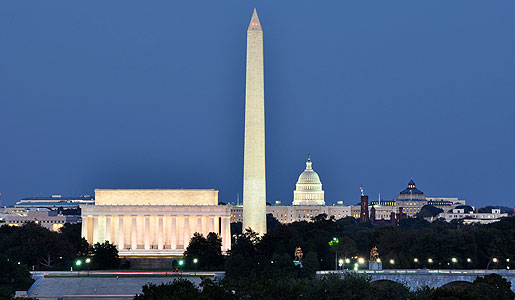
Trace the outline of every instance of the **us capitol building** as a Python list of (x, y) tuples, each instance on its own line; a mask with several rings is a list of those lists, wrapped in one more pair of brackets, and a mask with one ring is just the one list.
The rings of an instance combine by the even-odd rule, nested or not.
[[(299, 175), (293, 195), (293, 200), (292, 205), (282, 205), (280, 201), (266, 207), (267, 214), (272, 214), (280, 223), (289, 223), (299, 221), (311, 221), (313, 217), (322, 214), (339, 219), (346, 217), (353, 217), (359, 220), (361, 211), (361, 205), (343, 205), (343, 201), (339, 201), (334, 205), (326, 205), (320, 176), (314, 170), (310, 155), (308, 155), (305, 170)], [(402, 213), (407, 217), (414, 217), (424, 205), (432, 205), (447, 211), (461, 205), (465, 205), (465, 201), (457, 198), (441, 197), (427, 197), (423, 192), (416, 188), (415, 182), (411, 179), (406, 189), (402, 190), (394, 200), (376, 200), (370, 201), (369, 219), (376, 221), (389, 221)], [(231, 223), (242, 222), (243, 208), (240, 204), (231, 207)]]
[[(325, 205), (324, 193), (319, 175), (313, 170), (311, 158), (308, 154), (305, 170), (299, 175), (293, 195), (293, 200), (292, 205), (281, 205), (280, 201), (266, 207), (267, 214), (272, 214), (276, 219), (282, 223), (289, 223), (297, 221), (309, 221), (315, 216), (326, 213), (329, 216), (333, 216), (338, 219), (348, 216), (354, 216), (358, 218), (360, 213), (360, 206), (344, 206), (341, 201), (336, 205)], [(242, 217), (243, 207), (240, 205), (232, 206), (231, 213), (231, 223), (242, 222)]]

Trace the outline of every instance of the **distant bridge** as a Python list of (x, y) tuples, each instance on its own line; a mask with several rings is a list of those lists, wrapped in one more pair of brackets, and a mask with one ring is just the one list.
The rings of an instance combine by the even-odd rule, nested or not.
[(403, 283), (411, 289), (414, 290), (424, 286), (432, 288), (437, 288), (450, 283), (459, 282), (473, 282), (477, 277), (495, 273), (500, 275), (511, 283), (511, 289), (515, 291), (515, 270), (479, 270), (437, 269), (433, 270), (429, 269), (387, 269), (385, 270), (361, 270), (355, 271), (351, 270), (331, 271), (318, 271), (316, 276), (322, 276), (330, 274), (339, 274), (342, 276), (347, 273), (356, 273), (371, 276), (371, 282), (380, 281), (391, 281)]

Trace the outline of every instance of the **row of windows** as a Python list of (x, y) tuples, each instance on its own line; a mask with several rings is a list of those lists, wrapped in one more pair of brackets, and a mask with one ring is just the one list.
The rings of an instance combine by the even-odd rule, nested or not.
[[(9, 223), (23, 223), (34, 222), (31, 220), (12, 220), (14, 221), (9, 221)], [(53, 221), (47, 220), (43, 220), (41, 221), (37, 221), (35, 222), (44, 223), (65, 223), (65, 221)]]

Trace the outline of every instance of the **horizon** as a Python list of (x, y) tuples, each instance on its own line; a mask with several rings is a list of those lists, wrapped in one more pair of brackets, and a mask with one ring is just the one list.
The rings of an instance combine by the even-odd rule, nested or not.
[[(417, 187), (429, 197), (457, 197), (472, 206), (513, 206), (515, 199), (508, 188), (515, 180), (515, 140), (510, 132), (515, 126), (511, 116), (515, 111), (515, 19), (511, 16), (515, 3), (486, 3), (462, 0), (451, 3), (374, 2), (372, 6), (362, 3), (335, 3), (330, 9), (305, 1), (293, 5), (264, 0), (257, 8), (264, 34), (267, 202), (290, 205), (298, 176), (304, 169), (308, 153), (323, 184), (327, 206), (343, 200), (346, 206), (359, 202), (361, 185), (371, 199), (394, 200), (413, 177)], [(0, 3), (0, 25), (6, 29), (0, 37), (4, 58), (0, 72), (0, 107), (1, 111), (0, 188), (2, 207), (28, 197), (94, 194), (93, 189), (143, 188), (219, 189), (221, 202), (242, 202), (246, 31), (255, 5), (234, 1), (214, 4), (209, 2), (176, 4), (160, 2), (151, 7), (134, 1), (102, 3), (102, 7), (73, 3)]]

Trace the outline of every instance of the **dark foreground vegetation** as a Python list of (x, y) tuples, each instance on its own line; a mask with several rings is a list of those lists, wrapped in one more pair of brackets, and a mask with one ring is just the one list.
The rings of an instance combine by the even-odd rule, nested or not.
[[(120, 261), (116, 247), (106, 242), (102, 244), (98, 243), (93, 246), (89, 245), (80, 235), (81, 224), (66, 224), (61, 228), (61, 232), (54, 232), (32, 222), (19, 227), (0, 226), (0, 295), (14, 294), (16, 290), (27, 290), (33, 282), (30, 275), (29, 270), (68, 270), (72, 268), (76, 270), (95, 269), (113, 269), (119, 267)], [(85, 264), (86, 258), (90, 258), (90, 265)], [(79, 260), (81, 265), (76, 265)]]
[(391, 282), (385, 282), (378, 284), (371, 283), (368, 277), (350, 274), (342, 278), (335, 276), (328, 276), (320, 279), (312, 278), (295, 279), (289, 278), (262, 277), (249, 279), (242, 282), (235, 282), (230, 279), (225, 279), (220, 282), (215, 282), (208, 279), (203, 280), (199, 287), (184, 279), (178, 279), (169, 284), (155, 285), (151, 284), (143, 287), (143, 293), (133, 299), (138, 300), (172, 299), (177, 300), (207, 300), (216, 299), (239, 300), (246, 299), (269, 300), (296, 300), (300, 299), (313, 300), (317, 299), (332, 300), (340, 299), (351, 300), (438, 300), (442, 299), (453, 300), (474, 300), (479, 299), (512, 300), (515, 296), (506, 280), (495, 274), (477, 278), (474, 283), (465, 286), (455, 287), (442, 287), (437, 289), (423, 288), (416, 291), (411, 291), (405, 286), (399, 283)]
[[(359, 223), (353, 218), (334, 220), (322, 215), (314, 218), (312, 222), (298, 222), (290, 224), (281, 224), (269, 217), (269, 231), (262, 239), (252, 232), (246, 232), (233, 240), (232, 250), (225, 257), (220, 251), (221, 239), (213, 233), (205, 237), (198, 233), (192, 238), (185, 254), (184, 270), (226, 270), (225, 283), (215, 283), (243, 295), (265, 290), (269, 284), (271, 289), (286, 290), (291, 289), (308, 296), (302, 285), (321, 284), (333, 281), (337, 279), (315, 279), (314, 275), (317, 270), (335, 269), (335, 257), (351, 259), (350, 263), (341, 267), (347, 268), (354, 264), (357, 257), (367, 258), (372, 247), (377, 245), (384, 268), (508, 268), (515, 269), (515, 218), (507, 218), (499, 222), (488, 225), (464, 225), (459, 222), (448, 223), (443, 221), (427, 222), (420, 218), (401, 220), (398, 226)], [(28, 270), (63, 270), (108, 269), (119, 268), (121, 263), (115, 246), (109, 243), (97, 244), (92, 247), (80, 236), (81, 224), (67, 224), (58, 232), (52, 232), (34, 223), (28, 223), (19, 227), (0, 226), (0, 290), (9, 293), (15, 290), (27, 290), (32, 282)], [(299, 246), (303, 249), (303, 269), (293, 265), (295, 247)], [(337, 237), (339, 243), (330, 247), (328, 242)], [(85, 258), (91, 258), (91, 263), (86, 267)], [(75, 264), (78, 260), (82, 261), (81, 265)], [(278, 287), (285, 283), (284, 289)], [(359, 267), (366, 268), (366, 263)]]
[[(314, 222), (297, 222), (290, 224), (275, 223), (273, 228), (269, 227), (268, 233), (261, 239), (250, 231), (238, 236), (233, 242), (231, 251), (225, 259), (225, 270), (229, 276), (236, 276), (258, 274), (273, 264), (279, 265), (285, 270), (293, 270), (293, 264), (295, 248), (300, 246), (304, 254), (303, 263), (306, 272), (312, 273), (317, 270), (335, 270), (335, 255), (343, 259), (348, 258), (351, 263), (344, 264), (342, 268), (352, 268), (358, 256), (368, 259), (371, 248), (376, 245), (379, 250), (379, 255), (383, 262), (383, 268), (426, 268), (485, 269), (508, 268), (515, 269), (515, 218), (511, 217), (489, 225), (464, 225), (459, 222), (447, 222), (439, 220), (430, 223), (420, 218), (400, 220), (399, 226), (383, 225), (372, 225), (368, 223), (359, 223), (353, 218), (346, 218), (338, 220), (327, 219), (322, 215), (314, 218)], [(186, 254), (189, 258), (186, 267), (192, 267), (191, 260), (195, 256), (199, 261), (198, 270), (221, 270), (224, 257), (211, 246), (216, 237), (212, 235), (210, 243), (202, 235), (196, 235), (191, 241)], [(340, 243), (331, 246), (327, 243), (336, 237)], [(359, 267), (366, 268), (366, 263)]]
[[(216, 235), (208, 238), (196, 234), (191, 240), (186, 255), (186, 268), (191, 270), (193, 257), (198, 259), (198, 269), (217, 270), (222, 268), (216, 264), (200, 264), (201, 261), (224, 262), (226, 276), (222, 282), (203, 281), (199, 288), (187, 281), (177, 281), (169, 285), (145, 286), (143, 294), (136, 299), (344, 299), (441, 299), (452, 300), (485, 299), (515, 299), (509, 282), (495, 274), (477, 278), (474, 283), (455, 286), (446, 286), (436, 289), (425, 288), (412, 292), (403, 284), (391, 282), (371, 283), (369, 278), (351, 274), (344, 278), (334, 277), (316, 278), (315, 271), (335, 269), (335, 256), (352, 259), (352, 266), (358, 257), (368, 258), (369, 250), (376, 244), (386, 268), (499, 268), (514, 268), (513, 259), (515, 252), (515, 218), (508, 218), (490, 225), (464, 225), (458, 222), (448, 223), (443, 221), (427, 222), (422, 219), (403, 219), (398, 226), (374, 226), (368, 223), (358, 223), (353, 217), (335, 221), (324, 216), (314, 217), (313, 222), (298, 222), (290, 224), (275, 224), (262, 239), (250, 230), (238, 236), (233, 242), (232, 249), (227, 257), (216, 251)], [(304, 255), (301, 268), (293, 264), (294, 250), (298, 245), (303, 249)], [(340, 241), (331, 247), (329, 242), (335, 237)], [(396, 263), (389, 264), (390, 259)], [(427, 262), (430, 257), (433, 263)]]

